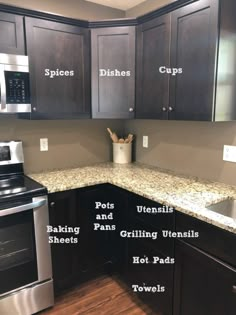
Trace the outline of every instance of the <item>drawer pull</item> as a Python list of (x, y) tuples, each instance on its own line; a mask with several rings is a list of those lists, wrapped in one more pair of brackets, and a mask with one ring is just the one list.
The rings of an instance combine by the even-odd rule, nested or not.
[(236, 285), (233, 285), (232, 290), (233, 293), (236, 294)]

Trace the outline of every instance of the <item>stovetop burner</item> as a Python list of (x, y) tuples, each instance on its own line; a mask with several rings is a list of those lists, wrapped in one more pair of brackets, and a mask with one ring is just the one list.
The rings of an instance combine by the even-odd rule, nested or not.
[(23, 197), (35, 197), (40, 195), (47, 194), (47, 189), (38, 183), (28, 177), (24, 175), (23, 166), (24, 159), (23, 155), (22, 142), (20, 141), (8, 141), (4, 142), (0, 142), (0, 148), (4, 148), (4, 150), (0, 150), (0, 205), (4, 202), (10, 202)]
[(34, 196), (39, 194), (46, 193), (46, 188), (45, 188), (41, 185), (23, 174), (19, 174), (21, 175), (8, 175), (0, 176), (0, 203), (5, 200), (7, 199), (11, 200), (21, 196), (27, 196), (34, 195)]

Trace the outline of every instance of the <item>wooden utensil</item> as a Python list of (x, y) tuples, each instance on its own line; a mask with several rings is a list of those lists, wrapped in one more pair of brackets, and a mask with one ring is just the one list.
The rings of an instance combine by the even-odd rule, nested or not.
[(110, 128), (107, 128), (108, 133), (109, 133), (111, 138), (114, 143), (118, 143), (118, 139), (119, 140), (116, 134), (117, 133), (113, 133)]
[(122, 138), (120, 138), (118, 142), (121, 143), (125, 143), (125, 140)]
[(131, 134), (129, 134), (127, 138), (128, 138), (129, 142), (127, 143), (131, 143), (133, 140), (134, 136)]

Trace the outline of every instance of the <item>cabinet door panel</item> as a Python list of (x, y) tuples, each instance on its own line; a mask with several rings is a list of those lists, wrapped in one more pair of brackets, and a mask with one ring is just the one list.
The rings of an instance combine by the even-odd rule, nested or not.
[[(132, 118), (134, 115), (134, 100), (135, 66), (135, 27), (112, 27), (114, 28), (98, 29), (94, 29), (91, 34), (92, 42), (92, 114), (93, 118)], [(101, 75), (101, 70), (107, 71), (106, 74), (110, 71), (114, 71), (114, 75)], [(127, 72), (130, 71), (130, 75), (123, 74), (120, 72)]]
[(216, 259), (193, 247), (181, 241), (176, 241), (175, 289), (174, 315), (223, 315), (232, 315), (235, 310), (236, 295), (233, 291), (236, 281), (236, 270), (222, 263)]
[(22, 16), (0, 12), (0, 53), (13, 54), (24, 55), (25, 53), (24, 31), (24, 21)]
[[(90, 98), (89, 93), (89, 35), (88, 30), (73, 26), (52, 22), (28, 18), (26, 18), (27, 50), (28, 49), (31, 77), (32, 101), (32, 118), (66, 118), (89, 117)], [(52, 74), (48, 71), (56, 71)]]
[[(77, 258), (80, 248), (80, 234), (79, 237), (79, 244), (65, 243), (51, 243), (52, 252), (52, 256), (53, 276), (56, 293), (61, 290), (72, 285), (75, 281), (75, 277), (77, 272), (76, 264)], [(60, 226), (65, 227), (77, 227), (76, 214), (76, 196), (74, 191), (68, 191), (66, 192), (61, 192), (57, 193), (49, 194), (49, 207), (50, 225), (56, 228)], [(51, 233), (51, 236), (54, 236), (58, 238), (69, 238), (73, 235), (70, 233)]]
[[(125, 273), (125, 278), (131, 290), (133, 285), (137, 285), (142, 286), (145, 284), (147, 286), (157, 286), (164, 287), (164, 292), (159, 292), (153, 293), (147, 292), (143, 293), (137, 292), (136, 294), (139, 299), (150, 307), (155, 314), (166, 315), (172, 315), (173, 282), (173, 264), (167, 264), (151, 263), (159, 257), (161, 259), (166, 259), (167, 257), (159, 253), (156, 249), (158, 246), (153, 247), (153, 245), (148, 241), (136, 240), (134, 239), (130, 240), (130, 238), (127, 242), (127, 259)], [(137, 257), (144, 259), (148, 259), (149, 263), (134, 264), (134, 259), (137, 259)]]
[(170, 15), (165, 15), (139, 26), (137, 30), (137, 62), (136, 107), (136, 118), (148, 118), (167, 119), (167, 111), (163, 111), (165, 107), (167, 109), (169, 101), (169, 75), (160, 73), (159, 68), (163, 66), (169, 67), (170, 60)]
[(216, 54), (218, 10), (217, 5), (217, 1), (202, 0), (177, 10), (172, 13), (172, 32), (171, 55), (171, 66), (175, 68), (182, 68), (182, 73), (175, 76), (171, 76), (170, 89), (170, 107), (174, 109), (169, 112), (169, 119), (182, 120), (206, 120), (211, 121), (213, 116), (214, 98), (214, 82)]

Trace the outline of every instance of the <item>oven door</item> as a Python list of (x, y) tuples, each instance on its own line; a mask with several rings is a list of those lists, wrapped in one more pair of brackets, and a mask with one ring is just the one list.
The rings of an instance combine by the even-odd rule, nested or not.
[(50, 246), (48, 242), (48, 237), (46, 229), (48, 224), (48, 216), (47, 197), (39, 197), (31, 199), (31, 202), (21, 203), (23, 202), (14, 203), (10, 208), (8, 204), (0, 206), (0, 296), (4, 295), (17, 289), (50, 279), (52, 276)]

